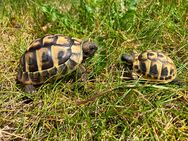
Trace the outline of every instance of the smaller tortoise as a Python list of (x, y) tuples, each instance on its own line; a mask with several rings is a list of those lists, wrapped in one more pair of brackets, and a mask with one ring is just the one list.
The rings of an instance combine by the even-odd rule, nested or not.
[(147, 80), (151, 82), (166, 83), (173, 81), (176, 77), (177, 73), (176, 67), (172, 60), (166, 55), (159, 51), (158, 51), (146, 50), (148, 51), (143, 51), (143, 52), (139, 54), (137, 53), (133, 53), (130, 55), (124, 54), (121, 56), (121, 60), (124, 62), (131, 71), (131, 72), (128, 73), (132, 75), (129, 77), (122, 77), (125, 79), (138, 79), (140, 76), (143, 80)]
[(79, 68), (83, 75), (82, 76), (83, 81), (86, 78), (85, 69), (81, 64), (87, 57), (92, 56), (93, 56), (97, 49), (97, 46), (93, 43), (87, 40), (86, 41), (84, 40), (73, 38), (59, 34), (54, 34), (56, 35), (47, 35), (42, 38), (37, 39), (33, 41), (22, 56), (20, 60), (19, 70), (18, 71), (17, 78), (18, 82), (20, 82), (25, 85), (25, 92), (31, 93), (35, 91), (35, 85), (39, 85), (44, 83), (45, 82), (50, 80), (59, 79), (63, 76), (73, 71), (77, 68)]

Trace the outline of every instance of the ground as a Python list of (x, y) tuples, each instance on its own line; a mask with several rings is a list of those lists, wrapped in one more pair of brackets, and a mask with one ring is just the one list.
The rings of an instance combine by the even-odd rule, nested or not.
[[(24, 0), (20, 1), (14, 0), (5, 0), (0, 2), (0, 76), (0, 140), (105, 140), (176, 140), (183, 141), (188, 140), (188, 57), (188, 2), (185, 0), (170, 1), (146, 0), (142, 1), (132, 0), (97, 0), (93, 1), (89, 0), (82, 0), (78, 1), (74, 0), (56, 0), (52, 1), (48, 0)], [(32, 94), (28, 94), (23, 91), (23, 86), (19, 84), (15, 81), (19, 59), (31, 42), (35, 39), (41, 37), (46, 34), (58, 34), (56, 33), (83, 39), (91, 38), (98, 46), (97, 52), (92, 58), (88, 58), (84, 64), (89, 73), (89, 78), (87, 82), (82, 82), (78, 80), (71, 80), (66, 81), (62, 80), (44, 84), (38, 88), (36, 93)], [(174, 61), (177, 67), (178, 77), (182, 82), (182, 84), (171, 83), (162, 85), (150, 84), (146, 82), (134, 81), (124, 81), (120, 78), (122, 74), (123, 68), (120, 59), (122, 53), (129, 53), (134, 50), (138, 52), (148, 49), (161, 50), (170, 56)]]

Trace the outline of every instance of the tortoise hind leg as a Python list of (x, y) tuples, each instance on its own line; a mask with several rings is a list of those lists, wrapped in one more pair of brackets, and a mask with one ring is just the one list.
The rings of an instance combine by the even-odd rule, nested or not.
[(180, 86), (187, 85), (188, 83), (188, 82), (182, 80), (178, 78), (175, 78), (175, 79), (170, 82), (170, 83), (179, 85)]
[(84, 66), (83, 65), (79, 65), (79, 69), (81, 77), (81, 80), (84, 82), (86, 82), (88, 78), (88, 74)]
[(26, 85), (25, 88), (25, 92), (28, 93), (34, 93), (36, 90), (34, 86), (32, 85)]

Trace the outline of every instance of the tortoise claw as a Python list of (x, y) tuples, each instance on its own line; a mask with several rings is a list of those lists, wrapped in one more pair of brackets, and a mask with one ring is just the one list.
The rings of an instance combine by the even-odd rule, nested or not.
[(84, 82), (86, 82), (88, 78), (87, 73), (83, 73), (81, 77), (81, 80)]
[(32, 85), (26, 85), (25, 88), (25, 92), (28, 93), (32, 94), (32, 93), (36, 92), (36, 90), (34, 86)]

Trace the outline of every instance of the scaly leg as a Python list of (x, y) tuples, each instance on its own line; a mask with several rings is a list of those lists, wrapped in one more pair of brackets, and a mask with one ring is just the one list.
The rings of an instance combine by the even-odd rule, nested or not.
[(32, 85), (26, 85), (25, 88), (25, 92), (28, 93), (34, 93), (36, 90), (34, 86)]
[(124, 69), (122, 73), (121, 79), (126, 80), (135, 80), (139, 78), (139, 76), (135, 73), (131, 71), (132, 72), (128, 71), (124, 71)]
[(84, 82), (86, 82), (88, 78), (88, 75), (86, 70), (84, 66), (82, 65), (79, 66), (79, 70), (81, 73), (81, 80)]

